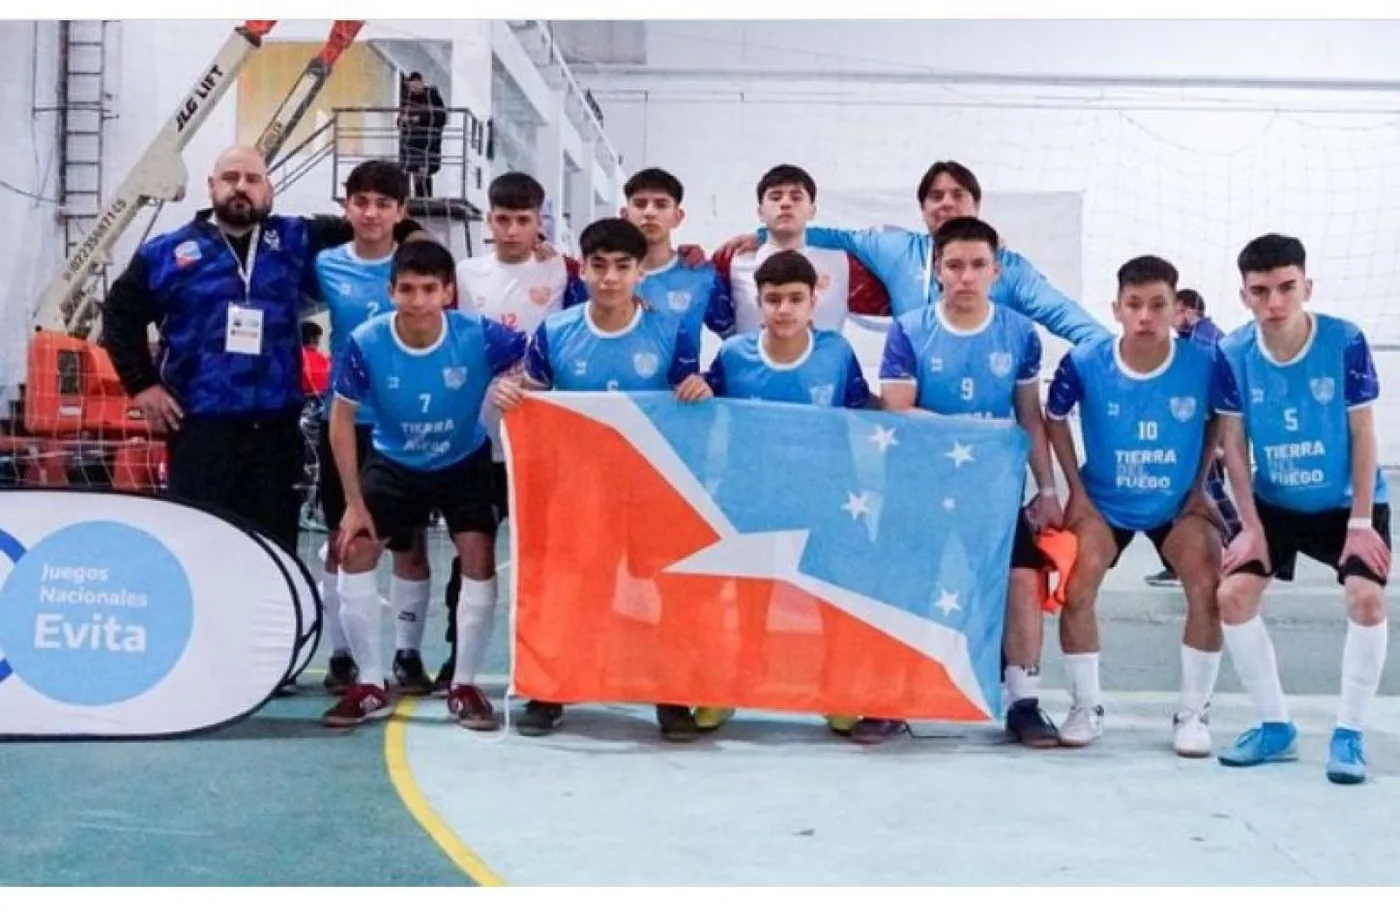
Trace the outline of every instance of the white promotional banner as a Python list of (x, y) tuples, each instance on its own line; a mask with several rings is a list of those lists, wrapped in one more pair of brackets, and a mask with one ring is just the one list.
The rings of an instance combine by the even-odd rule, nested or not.
[(129, 494), (48, 490), (0, 491), (0, 737), (106, 738), (171, 736), (219, 727), (260, 708), (294, 666), (303, 628), (296, 598), (298, 580), (260, 539), (217, 516), (174, 502)]
[(320, 640), (323, 611), (323, 605), (319, 586), (310, 571), (300, 559), (288, 553), (276, 542), (258, 532), (259, 541), (275, 555), (292, 581), (300, 624), (297, 654), (290, 676), (296, 678), (309, 666)]

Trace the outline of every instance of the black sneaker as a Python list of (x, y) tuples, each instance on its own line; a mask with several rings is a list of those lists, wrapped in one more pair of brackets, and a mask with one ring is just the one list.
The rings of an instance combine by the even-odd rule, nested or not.
[(516, 723), (517, 732), (522, 736), (535, 737), (547, 736), (555, 730), (562, 720), (563, 706), (558, 704), (538, 701), (528, 701), (523, 713)]
[(1040, 749), (1050, 748), (1059, 746), (1059, 732), (1053, 721), (1040, 706), (1037, 698), (1028, 698), (1019, 700), (1011, 706), (1007, 713), (1005, 725), (1007, 732), (1013, 740), (1029, 747)]
[(276, 689), (274, 695), (279, 698), (285, 698), (294, 696), (298, 693), (299, 687), (294, 677), (281, 682)]
[(690, 742), (700, 737), (701, 732), (689, 707), (683, 706), (658, 704), (656, 708), (657, 722), (663, 739), (672, 742)]
[(339, 696), (344, 694), (348, 688), (358, 682), (359, 669), (349, 651), (338, 651), (333, 653), (329, 660), (327, 672), (323, 682), (324, 688), (332, 695)]
[(400, 650), (395, 653), (392, 667), (395, 680), (404, 694), (412, 696), (428, 696), (433, 690), (433, 683), (424, 666), (420, 652), (413, 650)]
[(1179, 585), (1179, 579), (1175, 572), (1169, 568), (1165, 568), (1156, 574), (1147, 576), (1144, 578), (1146, 585), (1158, 587), (1169, 587)]
[(848, 736), (853, 742), (864, 745), (874, 745), (882, 743), (908, 730), (908, 724), (902, 720), (862, 718), (851, 730)]
[(455, 674), (455, 656), (449, 656), (444, 662), (433, 682), (432, 692), (434, 696), (446, 696), (450, 691)]

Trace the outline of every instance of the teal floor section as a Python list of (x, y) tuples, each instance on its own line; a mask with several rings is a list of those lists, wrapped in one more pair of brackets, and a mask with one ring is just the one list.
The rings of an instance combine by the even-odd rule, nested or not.
[[(295, 698), (273, 700), (256, 714), (224, 729), (197, 737), (162, 741), (0, 743), (0, 885), (105, 885), (452, 886), (472, 883), (416, 822), (393, 787), (385, 760), (385, 721), (347, 732), (325, 729), (318, 719), (332, 701), (319, 684), (328, 652), (323, 643)], [(424, 660), (434, 673), (446, 654), (442, 594), (450, 560), (446, 539), (432, 540), (435, 593), (424, 644)], [(500, 674), (506, 667), (505, 622), (501, 614), (486, 669)], [(313, 562), (320, 538), (304, 538), (302, 555)], [(383, 648), (387, 660), (393, 649), (392, 624), (386, 618)]]

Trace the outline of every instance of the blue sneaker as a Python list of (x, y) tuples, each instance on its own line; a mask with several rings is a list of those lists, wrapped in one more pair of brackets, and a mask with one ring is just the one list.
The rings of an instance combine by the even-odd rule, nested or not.
[(1241, 767), (1258, 765), (1271, 762), (1283, 762), (1297, 759), (1296, 739), (1297, 731), (1293, 723), (1264, 722), (1260, 726), (1246, 731), (1235, 741), (1234, 745), (1219, 755), (1219, 762), (1224, 765)]
[(1332, 734), (1329, 759), (1327, 766), (1327, 778), (1335, 784), (1359, 784), (1365, 780), (1365, 763), (1362, 734), (1358, 731), (1344, 728), (1336, 728)]

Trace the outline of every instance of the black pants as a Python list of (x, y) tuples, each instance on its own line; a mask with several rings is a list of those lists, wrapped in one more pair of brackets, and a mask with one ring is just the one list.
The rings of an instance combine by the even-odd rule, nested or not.
[(289, 553), (296, 554), (299, 531), (299, 496), (296, 489), (303, 471), (303, 440), (297, 412), (282, 419), (252, 421), (234, 418), (185, 417), (178, 432), (167, 441), (170, 495), (203, 506), (232, 519), (249, 524), (282, 545)]

